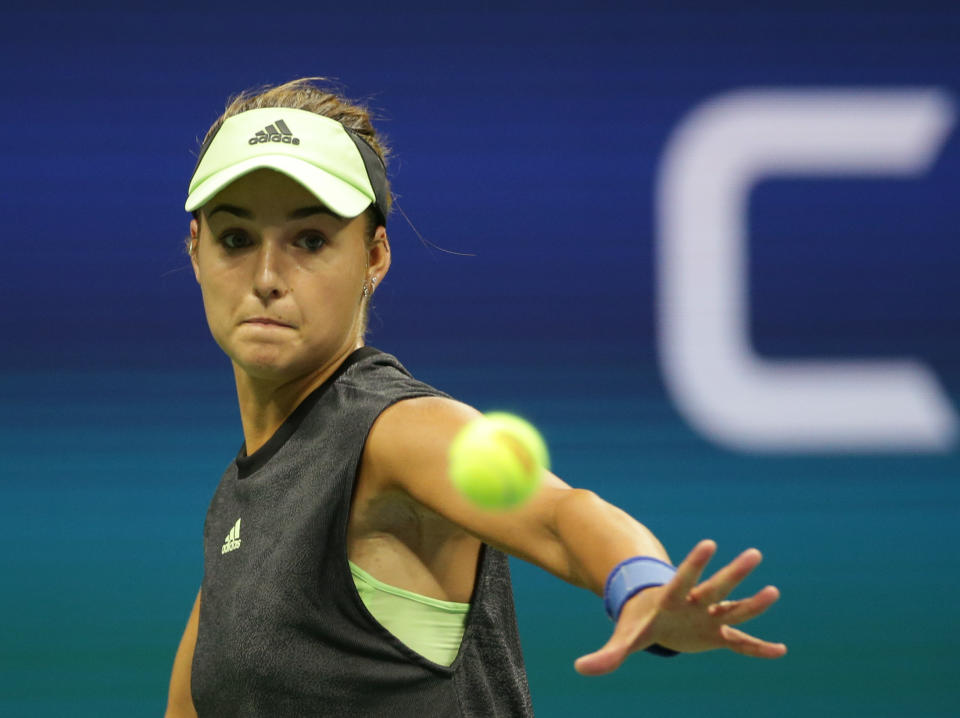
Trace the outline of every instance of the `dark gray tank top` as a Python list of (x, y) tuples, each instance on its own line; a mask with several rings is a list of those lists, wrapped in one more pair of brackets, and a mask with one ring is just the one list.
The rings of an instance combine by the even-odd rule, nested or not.
[(533, 715), (519, 640), (506, 555), (486, 545), (482, 548), (471, 606), (459, 654), (450, 667), (435, 664), (408, 648), (375, 621), (361, 602), (348, 566), (346, 538), (350, 504), (363, 447), (372, 424), (384, 409), (401, 399), (444, 394), (412, 378), (394, 357), (366, 347), (353, 353), (331, 378), (304, 400), (270, 440), (250, 457), (242, 454), (228, 467), (212, 499), (204, 529), (205, 566), (197, 641), (192, 668), (192, 695), (199, 717), (287, 716), (512, 717)]

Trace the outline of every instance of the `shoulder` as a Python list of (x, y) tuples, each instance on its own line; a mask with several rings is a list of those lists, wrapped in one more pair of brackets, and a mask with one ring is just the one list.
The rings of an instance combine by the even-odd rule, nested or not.
[[(344, 363), (345, 372), (343, 377), (348, 381), (378, 381), (392, 383), (396, 382), (407, 383), (424, 387), (429, 386), (414, 377), (411, 373), (399, 360), (396, 356), (370, 346), (363, 346), (355, 351)], [(435, 393), (444, 395), (432, 387), (428, 387)]]
[(434, 429), (451, 426), (456, 430), (464, 424), (481, 415), (478, 410), (467, 404), (443, 395), (428, 395), (409, 398), (396, 402), (385, 410), (378, 419), (378, 423), (385, 429), (396, 431), (402, 431), (414, 425), (428, 426)]
[(467, 500), (455, 487), (448, 474), (450, 445), (462, 427), (482, 414), (468, 405), (445, 397), (421, 397), (398, 402), (382, 413), (369, 434), (363, 462), (368, 491), (377, 496), (401, 497), (412, 500), (421, 514), (424, 509), (493, 547), (544, 566), (557, 564), (555, 533), (557, 508), (562, 500), (570, 494), (570, 487), (551, 473), (545, 472), (541, 488), (523, 505), (511, 511), (498, 512), (485, 510)]
[(335, 382), (336, 392), (345, 396), (344, 402), (349, 405), (356, 405), (358, 396), (366, 397), (372, 401), (370, 405), (379, 404), (376, 410), (378, 414), (384, 411), (383, 406), (392, 407), (394, 403), (418, 397), (440, 397), (449, 398), (444, 392), (414, 377), (394, 356), (371, 347), (362, 347), (354, 353), (340, 369)]
[(463, 426), (480, 415), (479, 411), (461, 402), (443, 396), (422, 396), (398, 401), (383, 411), (375, 421), (368, 435), (363, 457), (364, 480), (368, 488), (378, 493), (391, 493), (398, 490), (433, 510), (449, 501), (452, 487), (447, 477), (448, 455), (450, 444)]
[[(436, 396), (422, 396), (403, 399), (392, 404), (379, 415), (367, 435), (354, 503), (355, 514), (368, 520), (370, 515), (384, 516), (383, 507), (388, 505), (393, 516), (397, 511), (408, 512), (411, 507), (416, 517), (441, 517), (450, 522), (452, 518), (444, 510), (457, 500), (452, 494), (453, 488), (447, 477), (447, 460), (449, 445), (461, 427), (480, 414), (475, 408), (449, 398)], [(377, 521), (381, 531), (383, 522)]]
[(419, 464), (424, 461), (431, 461), (445, 456), (450, 443), (463, 426), (480, 415), (479, 411), (468, 405), (444, 396), (422, 396), (398, 401), (384, 410), (373, 424), (367, 440), (367, 459), (379, 463), (381, 470), (396, 469), (412, 462)]

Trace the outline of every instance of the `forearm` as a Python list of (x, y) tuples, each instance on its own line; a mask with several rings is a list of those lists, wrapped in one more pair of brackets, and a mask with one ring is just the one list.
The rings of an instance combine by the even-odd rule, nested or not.
[(564, 578), (571, 583), (588, 589), (602, 596), (606, 578), (617, 563), (632, 556), (641, 555), (651, 556), (669, 562), (669, 555), (655, 535), (625, 512), (602, 499), (594, 493), (586, 490), (572, 489), (555, 506), (553, 530), (566, 566)]
[(196, 718), (197, 714), (194, 708), (191, 695), (191, 671), (198, 630), (198, 625), (201, 595), (198, 591), (197, 596), (174, 660), (168, 695), (168, 701), (165, 718)]

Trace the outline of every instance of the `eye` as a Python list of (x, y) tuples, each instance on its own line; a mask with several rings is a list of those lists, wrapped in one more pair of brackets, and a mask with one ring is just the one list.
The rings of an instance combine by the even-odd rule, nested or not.
[(297, 238), (295, 245), (311, 252), (315, 252), (319, 250), (325, 245), (327, 240), (322, 234), (314, 233), (306, 233)]
[(219, 243), (227, 249), (232, 250), (242, 249), (251, 245), (252, 241), (247, 233), (240, 230), (228, 230), (218, 237)]

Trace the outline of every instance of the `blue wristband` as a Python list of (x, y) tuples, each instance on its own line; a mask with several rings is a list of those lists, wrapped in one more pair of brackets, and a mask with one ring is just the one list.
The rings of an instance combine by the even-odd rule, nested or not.
[[(636, 556), (620, 562), (609, 574), (604, 589), (604, 600), (607, 613), (614, 621), (618, 619), (624, 604), (631, 598), (644, 589), (663, 585), (669, 582), (676, 573), (676, 568), (665, 562), (652, 557)], [(677, 655), (676, 651), (655, 644), (645, 649), (651, 653), (664, 657)]]
[(608, 614), (615, 622), (618, 618), (623, 606), (628, 600), (641, 591), (647, 588), (664, 585), (672, 579), (676, 572), (675, 568), (662, 560), (645, 556), (635, 556), (620, 562), (610, 573), (606, 581), (604, 592), (605, 607)]

